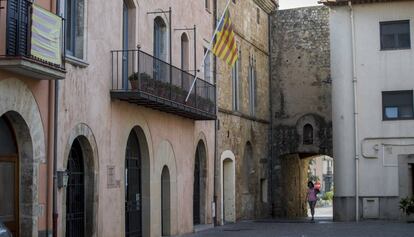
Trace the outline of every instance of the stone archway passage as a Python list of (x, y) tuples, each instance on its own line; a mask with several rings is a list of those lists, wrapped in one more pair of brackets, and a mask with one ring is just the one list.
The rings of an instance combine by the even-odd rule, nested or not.
[(164, 166), (161, 177), (161, 230), (162, 236), (169, 236), (171, 233), (171, 195), (170, 178), (170, 174), (169, 170), (167, 166)]
[(228, 158), (223, 161), (223, 196), (224, 222), (235, 222), (236, 220), (235, 205), (235, 169), (233, 160), (232, 160)]
[(85, 236), (85, 180), (84, 159), (82, 150), (81, 145), (78, 139), (75, 139), (72, 146), (69, 156), (67, 170), (69, 176), (67, 189), (66, 196), (66, 237), (80, 237)]
[(142, 199), (141, 176), (141, 151), (139, 142), (137, 137), (134, 131), (131, 131), (128, 139), (126, 151), (125, 164), (125, 208), (125, 237), (138, 237), (142, 236)]

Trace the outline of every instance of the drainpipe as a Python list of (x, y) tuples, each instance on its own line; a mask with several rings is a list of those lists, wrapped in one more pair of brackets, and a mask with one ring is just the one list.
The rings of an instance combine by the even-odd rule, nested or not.
[(54, 107), (55, 105), (54, 112), (54, 128), (53, 157), (53, 237), (57, 237), (57, 221), (58, 217), (57, 202), (57, 150), (58, 122), (58, 105), (59, 99), (58, 101), (59, 93), (59, 81), (55, 81), (55, 102)]
[(356, 222), (360, 221), (359, 220), (359, 156), (358, 151), (359, 153), (358, 130), (358, 100), (357, 82), (356, 63), (356, 59), (355, 36), (355, 22), (354, 11), (351, 0), (347, 2), (350, 9), (351, 32), (352, 42), (351, 40), (352, 48), (352, 64), (353, 72), (352, 79), (353, 85), (354, 107), (354, 131), (355, 153), (355, 206), (356, 204), (355, 211), (356, 211), (355, 216)]
[(268, 186), (270, 186), (269, 191), (270, 191), (270, 195), (268, 194), (270, 204), (271, 208), (270, 213), (272, 217), (273, 215), (273, 205), (274, 207), (273, 198), (273, 119), (272, 100), (271, 95), (272, 87), (271, 66), (271, 46), (272, 30), (271, 26), (272, 22), (271, 20), (271, 16), (274, 12), (272, 11), (268, 16), (268, 45), (269, 55), (268, 66), (269, 88), (268, 92), (270, 116), (270, 134), (269, 138), (270, 142), (269, 150), (270, 154), (269, 167), (269, 182)]
[(49, 232), (53, 227), (53, 217), (52, 219), (53, 211), (52, 203), (53, 201), (53, 163), (54, 165), (53, 158), (54, 158), (53, 154), (54, 140), (53, 142), (54, 134), (54, 82), (49, 80), (49, 94), (48, 98), (49, 102), (48, 123), (48, 140), (47, 171), (47, 216), (46, 214), (47, 220), (46, 219), (47, 227), (48, 236), (49, 236)]
[[(217, 193), (216, 181), (217, 173), (216, 175), (218, 168), (217, 170), (218, 146), (218, 135), (217, 137), (218, 130), (218, 124), (219, 122), (218, 117), (215, 121), (215, 130), (214, 135), (215, 139), (214, 144), (215, 142), (214, 162), (213, 167), (214, 165), (214, 171), (213, 188), (214, 190), (213, 199), (215, 211), (215, 215), (213, 220), (214, 224), (214, 226), (218, 226), (218, 217), (217, 219), (218, 214)], [(218, 94), (217, 83), (217, 78), (216, 74), (217, 70), (217, 65), (216, 61), (217, 61), (216, 57), (213, 57), (213, 79), (215, 87), (216, 116), (218, 116), (218, 106), (217, 102)], [(216, 22), (217, 14), (217, 0), (216, 0), (214, 1), (213, 2), (213, 29), (217, 29), (216, 28), (217, 20)]]

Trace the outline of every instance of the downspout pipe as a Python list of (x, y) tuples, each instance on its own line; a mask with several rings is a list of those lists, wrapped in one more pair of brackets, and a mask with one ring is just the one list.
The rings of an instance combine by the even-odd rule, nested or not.
[[(270, 212), (270, 214), (273, 218), (273, 206), (274, 208), (273, 195), (274, 191), (273, 190), (273, 117), (272, 100), (271, 93), (272, 89), (271, 62), (271, 55), (270, 57), (269, 55), (268, 63), (268, 68), (269, 88), (268, 92), (269, 104), (270, 122), (269, 137), (270, 143), (269, 147), (268, 147), (270, 155), (269, 164), (269, 182), (268, 186), (270, 186), (271, 187), (267, 189), (270, 190), (270, 194), (268, 194), (268, 198), (270, 196), (269, 200), (271, 205)], [(269, 54), (270, 55), (271, 49), (272, 29), (271, 24), (272, 26), (272, 19), (271, 15), (275, 13), (273, 10), (268, 16), (268, 46)]]
[[(218, 118), (213, 122), (215, 122), (214, 137), (214, 143), (215, 149), (214, 156), (214, 165), (213, 163), (214, 168), (213, 189), (214, 189), (213, 194), (214, 211), (215, 213), (213, 221), (214, 222), (214, 226), (219, 226), (217, 214), (218, 216), (217, 191), (217, 181), (216, 179), (218, 175), (217, 173), (218, 169), (217, 167), (218, 151), (218, 125), (219, 121)], [(215, 87), (215, 92), (216, 116), (218, 116), (218, 106), (217, 101), (218, 96), (217, 81), (217, 74), (216, 76), (217, 68), (216, 57), (213, 57), (213, 79)], [(214, 1), (213, 2), (214, 6), (213, 7), (213, 30), (216, 29), (217, 25), (217, 20), (216, 22), (217, 14), (217, 0), (216, 0)], [(196, 67), (195, 70), (197, 70)]]
[(352, 56), (352, 74), (354, 105), (354, 131), (355, 153), (355, 213), (355, 218), (356, 222), (359, 222), (359, 153), (358, 155), (359, 149), (359, 144), (358, 139), (359, 135), (358, 124), (358, 94), (356, 66), (356, 62), (355, 29), (355, 19), (353, 6), (351, 1), (348, 1), (348, 5), (350, 10), (351, 32)]

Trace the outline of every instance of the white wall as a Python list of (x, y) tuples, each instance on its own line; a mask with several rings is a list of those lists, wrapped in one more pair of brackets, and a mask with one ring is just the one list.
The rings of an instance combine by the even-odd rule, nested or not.
[[(396, 3), (386, 3), (354, 5), (355, 21), (356, 63), (356, 75), (358, 82), (359, 132), (358, 141), (361, 145), (360, 174), (360, 187), (359, 192), (361, 196), (377, 196), (382, 197), (399, 195), (398, 166), (398, 154), (410, 153), (410, 139), (386, 139), (393, 137), (412, 137), (414, 133), (414, 120), (382, 121), (382, 91), (403, 90), (414, 90), (414, 49), (380, 51), (380, 29), (379, 22), (383, 21), (404, 20), (410, 20), (411, 34), (411, 39), (414, 39), (414, 2), (400, 2)], [(355, 176), (354, 168), (353, 111), (351, 30), (349, 7), (332, 7), (331, 12), (331, 50), (333, 90), (333, 129), (335, 168), (335, 196), (354, 196)], [(383, 152), (381, 147), (382, 143), (398, 145)], [(404, 149), (399, 148), (404, 143)], [(375, 150), (376, 146), (379, 150)]]

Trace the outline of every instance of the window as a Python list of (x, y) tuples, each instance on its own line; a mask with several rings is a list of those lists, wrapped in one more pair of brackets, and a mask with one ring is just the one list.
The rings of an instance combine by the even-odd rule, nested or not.
[(236, 4), (236, 0), (232, 0), (232, 3), (235, 4)]
[(312, 125), (308, 124), (306, 124), (303, 129), (303, 144), (306, 145), (312, 145), (313, 143), (313, 129)]
[(184, 71), (188, 71), (189, 69), (189, 40), (187, 35), (185, 34), (187, 33), (183, 33), (181, 36), (181, 69)]
[(257, 20), (257, 24), (260, 24), (260, 8), (256, 8), (257, 19), (255, 20)]
[(65, 23), (66, 39), (65, 37), (66, 43), (66, 53), (77, 58), (84, 59), (84, 24), (85, 20), (84, 9), (85, 0), (66, 0), (65, 11)]
[(412, 119), (414, 118), (413, 109), (413, 91), (392, 91), (382, 92), (383, 116), (383, 120), (395, 120)]
[(207, 54), (204, 64), (204, 80), (209, 81), (207, 82), (211, 82), (211, 51), (207, 52), (207, 50), (208, 49), (204, 48), (204, 53), (208, 52), (207, 53)]
[(410, 32), (410, 27), (409, 20), (405, 20), (403, 21), (380, 22), (381, 47), (381, 50), (408, 49), (411, 49)]
[(240, 86), (239, 73), (241, 62), (241, 53), (239, 48), (239, 50), (238, 59), (234, 65), (232, 69), (232, 92), (233, 99), (232, 97), (233, 106), (233, 110), (238, 111), (240, 110)]
[(249, 96), (250, 112), (251, 116), (255, 116), (256, 109), (257, 97), (256, 93), (257, 91), (256, 72), (256, 68), (255, 64), (256, 64), (254, 56), (253, 55), (250, 57), (248, 70), (249, 88)]
[(212, 0), (205, 0), (205, 8), (209, 13), (210, 11), (210, 1)]

